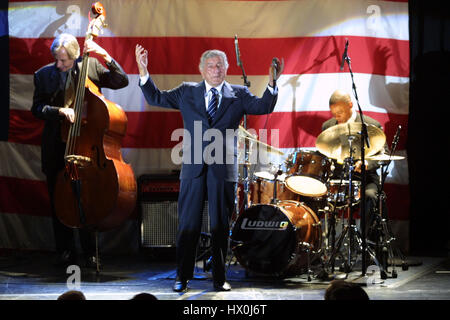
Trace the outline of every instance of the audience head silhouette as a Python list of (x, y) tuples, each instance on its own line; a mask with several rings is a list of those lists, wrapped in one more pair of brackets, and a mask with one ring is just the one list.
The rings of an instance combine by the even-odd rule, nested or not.
[(365, 291), (360, 285), (342, 280), (333, 280), (325, 291), (324, 299), (327, 300), (369, 300), (369, 297)]
[(141, 293), (139, 293), (132, 297), (131, 300), (158, 300), (154, 295), (149, 293), (143, 292)]
[(60, 295), (57, 300), (86, 300), (86, 298), (84, 294), (80, 291), (76, 290), (70, 290)]

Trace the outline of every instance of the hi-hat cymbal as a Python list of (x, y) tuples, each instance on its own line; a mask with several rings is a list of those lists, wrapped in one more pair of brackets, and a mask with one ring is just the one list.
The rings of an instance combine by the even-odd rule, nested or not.
[[(354, 123), (339, 124), (331, 127), (322, 132), (318, 137), (316, 141), (316, 147), (320, 152), (330, 158), (337, 160), (342, 161), (349, 157), (350, 157), (350, 140), (353, 151), (352, 158), (361, 159), (361, 130), (362, 124), (358, 122), (352, 122)], [(386, 141), (386, 137), (383, 131), (379, 128), (373, 125), (367, 125), (368, 139), (371, 148), (365, 147), (365, 157), (371, 156), (379, 152), (384, 146)]]
[(406, 158), (404, 156), (394, 155), (390, 156), (389, 154), (378, 154), (380, 155), (375, 155), (367, 157), (367, 160), (384, 161), (391, 161), (402, 160)]

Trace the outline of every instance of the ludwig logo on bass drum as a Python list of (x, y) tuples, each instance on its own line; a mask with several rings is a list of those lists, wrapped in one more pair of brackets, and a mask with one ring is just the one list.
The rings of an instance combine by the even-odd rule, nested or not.
[(242, 223), (241, 226), (242, 229), (253, 230), (270, 230), (283, 231), (287, 229), (289, 222), (287, 221), (272, 221), (252, 220), (248, 220), (248, 218), (244, 218)]

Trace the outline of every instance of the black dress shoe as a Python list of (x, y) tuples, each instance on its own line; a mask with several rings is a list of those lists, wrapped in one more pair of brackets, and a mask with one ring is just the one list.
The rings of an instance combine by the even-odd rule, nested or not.
[(214, 283), (214, 289), (218, 291), (230, 291), (231, 289), (231, 285), (227, 282), (226, 281), (221, 284), (217, 283)]
[(187, 291), (188, 287), (187, 286), (189, 281), (187, 280), (181, 280), (181, 279), (177, 277), (174, 284), (173, 289), (173, 291), (178, 292), (183, 292)]

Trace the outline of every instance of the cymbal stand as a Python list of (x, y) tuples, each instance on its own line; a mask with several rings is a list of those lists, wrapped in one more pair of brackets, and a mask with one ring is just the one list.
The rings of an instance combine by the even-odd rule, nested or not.
[[(347, 256), (343, 268), (346, 274), (350, 273), (358, 259), (358, 251), (356, 251), (356, 257), (355, 254), (355, 250), (363, 251), (363, 240), (360, 233), (357, 228), (354, 217), (354, 198), (352, 176), (354, 169), (354, 163), (352, 142), (357, 137), (349, 134), (348, 138), (350, 151), (350, 157), (345, 159), (345, 163), (348, 168), (348, 192), (347, 205), (346, 205), (348, 212), (348, 224), (343, 226), (343, 229), (337, 241), (336, 247), (334, 247), (331, 255), (329, 261), (332, 267), (332, 271), (334, 272), (334, 267), (336, 256), (341, 250), (342, 245), (345, 243), (347, 250), (346, 254)], [(379, 265), (378, 261), (376, 258), (374, 253), (366, 247), (367, 251), (374, 260), (378, 267)]]
[[(383, 192), (385, 180), (389, 172), (387, 170), (391, 161), (390, 159), (386, 162), (379, 160), (378, 164), (381, 170), (380, 178), (377, 193), (377, 201), (378, 205), (376, 214), (374, 214), (375, 221), (372, 230), (375, 237), (375, 242), (369, 240), (369, 244), (374, 245), (377, 252), (382, 258), (383, 267), (387, 270), (389, 264), (388, 260), (390, 257), (393, 266), (391, 274), (393, 278), (397, 278), (397, 273), (395, 269), (394, 252), (395, 251), (402, 262), (402, 270), (407, 270), (408, 266), (405, 258), (400, 249), (393, 243), (396, 239), (393, 234), (390, 227), (388, 218), (383, 205), (386, 200), (386, 194)], [(393, 140), (389, 158), (391, 158), (396, 148), (398, 143), (401, 126), (399, 126)]]
[[(369, 245), (373, 245), (376, 256), (378, 256), (383, 270), (388, 274), (389, 259), (394, 260), (394, 255), (392, 245), (392, 241), (396, 240), (388, 228), (387, 218), (383, 209), (383, 204), (386, 198), (386, 196), (383, 191), (384, 169), (384, 165), (381, 160), (379, 164), (382, 168), (382, 173), (380, 176), (380, 183), (377, 192), (377, 206), (374, 210), (373, 215), (374, 220), (372, 225), (369, 228), (368, 233), (370, 236), (367, 242)], [(397, 278), (397, 272), (395, 268), (395, 264), (394, 262), (391, 274), (392, 278)]]
[(278, 203), (277, 196), (278, 177), (278, 176), (282, 174), (282, 173), (281, 169), (279, 169), (275, 172), (274, 176), (273, 193), (273, 197), (271, 201), (271, 204), (275, 204), (276, 205)]
[[(367, 126), (365, 122), (362, 110), (360, 105), (353, 73), (351, 65), (351, 60), (347, 53), (346, 49), (344, 53), (343, 59), (348, 65), (351, 78), (352, 82), (352, 88), (357, 104), (358, 110), (360, 114), (361, 128), (360, 136), (363, 143), (361, 143), (361, 163), (362, 161), (361, 174), (362, 178), (361, 185), (361, 192), (363, 196), (361, 200), (360, 213), (361, 211), (361, 221), (362, 243), (362, 276), (365, 276), (366, 272), (366, 255), (367, 251), (366, 238), (365, 220), (366, 212), (365, 200), (366, 182), (366, 177), (365, 156), (365, 147), (370, 148), (370, 144), (367, 130)], [(348, 39), (346, 45), (348, 48)]]
[[(322, 268), (317, 275), (317, 278), (324, 280), (330, 280), (329, 274), (330, 262), (331, 262), (330, 257), (332, 251), (333, 253), (335, 246), (335, 242), (336, 228), (335, 230), (336, 222), (336, 209), (337, 207), (328, 202), (323, 209), (318, 210), (323, 212), (324, 222), (324, 232), (321, 234), (324, 240), (322, 253), (321, 260)], [(330, 273), (333, 274), (335, 265), (334, 266), (334, 259), (331, 264), (331, 269)], [(329, 239), (331, 235), (331, 240)], [(331, 246), (329, 245), (331, 241)], [(337, 199), (337, 196), (334, 198)]]
[[(328, 223), (327, 213), (326, 212), (325, 216), (327, 227), (326, 226), (327, 232), (327, 240), (330, 235), (331, 237), (331, 251), (333, 254), (335, 247), (336, 249), (336, 223), (337, 205), (339, 194), (339, 192), (336, 192), (336, 193), (333, 200), (333, 204), (329, 203), (327, 204), (332, 206), (332, 210), (327, 210), (332, 212), (330, 214), (329, 212), (330, 220)], [(330, 259), (331, 263), (331, 273), (334, 273), (335, 269), (335, 259)], [(345, 177), (341, 176), (339, 187), (342, 185), (342, 182), (344, 178)], [(327, 242), (327, 246), (328, 248), (328, 244)], [(339, 188), (338, 191), (340, 190)]]

